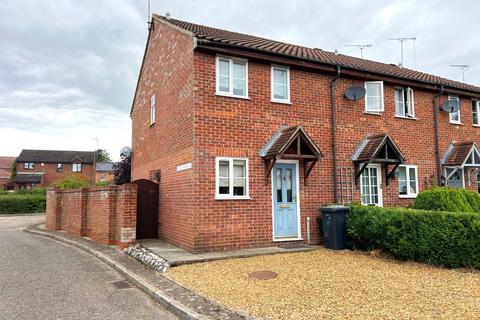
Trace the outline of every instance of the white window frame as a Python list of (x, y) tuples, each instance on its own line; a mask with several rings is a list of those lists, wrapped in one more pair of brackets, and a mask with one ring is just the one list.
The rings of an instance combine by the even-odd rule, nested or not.
[(156, 106), (155, 108), (156, 103), (155, 98), (155, 94), (153, 94), (150, 99), (150, 125), (152, 125), (154, 124), (156, 119), (155, 120), (156, 114)]
[[(215, 168), (215, 181), (216, 179), (215, 188), (215, 200), (227, 200), (246, 199), (250, 199), (249, 192), (249, 162), (248, 158), (226, 157), (216, 157)], [(245, 161), (246, 168), (245, 169), (246, 180), (245, 183), (245, 195), (237, 196), (233, 195), (233, 186), (234, 181), (233, 170), (233, 164), (235, 160)], [(230, 191), (229, 189), (229, 194), (220, 194), (219, 191), (220, 180), (219, 177), (219, 165), (220, 161), (229, 161), (229, 185)]]
[(452, 120), (452, 114), (454, 113), (449, 113), (449, 122), (452, 124), (462, 124), (461, 119), (461, 110), (460, 106), (461, 106), (460, 102), (460, 98), (457, 96), (448, 96), (448, 100), (450, 101), (453, 100), (457, 100), (459, 102), (458, 117), (458, 121)]
[[(371, 168), (376, 168), (377, 170), (377, 185), (378, 189), (377, 193), (378, 199), (378, 204), (373, 204), (373, 205), (381, 207), (383, 207), (383, 199), (382, 178), (382, 173), (381, 171), (382, 169), (380, 164), (370, 164), (364, 169)], [(363, 202), (363, 181), (362, 176), (361, 174), (359, 178), (360, 180), (360, 198), (362, 205), (370, 205), (372, 204), (367, 204)], [(370, 188), (369, 192), (371, 198), (371, 187), (372, 189), (371, 181), (369, 181)]]
[[(473, 100), (472, 103), (472, 120), (473, 126), (478, 127), (480, 127), (480, 100)], [(477, 116), (477, 123), (474, 122), (473, 115), (476, 114)], [(474, 110), (475, 107), (475, 112)]]
[(31, 162), (27, 162), (25, 163), (24, 164), (24, 169), (33, 170), (35, 169), (35, 163)]
[(82, 164), (80, 163), (73, 163), (72, 166), (72, 171), (73, 173), (77, 173), (82, 172)]
[[(365, 111), (366, 113), (377, 114), (384, 112), (384, 90), (383, 81), (368, 81), (364, 83), (365, 88), (367, 92), (366, 96), (365, 97)], [(380, 84), (381, 88), (381, 109), (379, 110), (369, 110), (368, 107), (368, 84)]]
[[(414, 90), (409, 87), (405, 88), (401, 87), (396, 87), (394, 91), (395, 113), (396, 117), (412, 119), (415, 119), (415, 107)], [(397, 106), (396, 91), (399, 91), (397, 90), (401, 90), (402, 94), (402, 101), (401, 101), (403, 106), (402, 110), (402, 114), (398, 114), (397, 111)], [(407, 98), (405, 101), (405, 94)]]
[[(399, 198), (416, 198), (419, 192), (419, 185), (418, 166), (414, 165), (400, 165), (399, 167), (405, 168), (405, 173), (407, 188), (407, 194), (403, 195), (399, 193)], [(412, 167), (415, 171), (416, 180), (415, 183), (415, 187), (416, 193), (411, 193), (409, 188), (411, 180), (410, 177), (410, 169), (412, 169)], [(397, 176), (398, 183), (400, 183), (400, 180)]]
[[(288, 67), (280, 66), (276, 65), (272, 65), (271, 68), (271, 100), (272, 102), (289, 104), (291, 103), (290, 92), (290, 68)], [(279, 70), (286, 71), (287, 73), (286, 95), (288, 97), (285, 99), (281, 99), (275, 98), (275, 94), (274, 96), (275, 91), (274, 72), (275, 70)]]
[(57, 172), (63, 172), (64, 170), (64, 164), (62, 163), (57, 163)]
[[(245, 99), (249, 99), (248, 92), (248, 80), (249, 76), (248, 71), (248, 60), (244, 59), (225, 56), (216, 56), (216, 95), (223, 96), (239, 98)], [(233, 89), (233, 62), (238, 62), (245, 63), (245, 95), (235, 95)], [(219, 72), (219, 60), (229, 60), (229, 92), (225, 92), (218, 90), (220, 89)]]

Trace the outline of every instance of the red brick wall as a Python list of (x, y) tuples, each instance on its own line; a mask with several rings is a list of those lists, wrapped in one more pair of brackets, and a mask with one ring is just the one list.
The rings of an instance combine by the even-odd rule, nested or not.
[[(176, 29), (167, 28), (164, 24), (156, 23), (150, 37), (149, 43), (141, 74), (132, 112), (132, 147), (133, 151), (132, 168), (132, 180), (143, 179), (152, 179), (153, 171), (160, 170), (159, 192), (160, 196), (159, 221), (159, 234), (165, 239), (185, 247), (192, 247), (193, 227), (193, 217), (196, 213), (196, 207), (194, 203), (193, 179), (192, 170), (188, 170), (177, 173), (176, 166), (193, 161), (194, 125), (194, 92), (193, 53), (194, 42), (190, 35)], [(156, 123), (150, 127), (150, 98), (154, 93), (156, 98)]]
[(46, 228), (54, 230), (65, 230), (67, 233), (79, 236), (87, 236), (98, 242), (106, 244), (118, 244), (122, 246), (126, 246), (135, 242), (136, 224), (136, 204), (137, 190), (136, 185), (123, 185), (98, 188), (65, 190), (53, 189), (48, 190), (47, 195)]
[(35, 168), (32, 170), (28, 169), (24, 169), (24, 163), (17, 163), (17, 172), (28, 173), (36, 172), (34, 173), (43, 172), (44, 176), (42, 184), (40, 187), (48, 187), (58, 180), (59, 180), (68, 175), (74, 174), (77, 175), (82, 175), (88, 178), (93, 182), (95, 171), (94, 164), (82, 164), (82, 171), (78, 173), (72, 173), (72, 163), (65, 163), (64, 165), (63, 172), (57, 172), (57, 163), (44, 163), (44, 166), (40, 163), (35, 163)]
[[(272, 240), (272, 200), (271, 181), (265, 182), (265, 165), (258, 153), (281, 125), (302, 125), (326, 156), (315, 166), (305, 186), (303, 178), (303, 165), (299, 168), (300, 186), (301, 227), (302, 235), (306, 239), (306, 219), (311, 218), (312, 243), (320, 241), (316, 219), (319, 207), (335, 200), (333, 195), (330, 85), (331, 75), (291, 68), (291, 104), (271, 103), (270, 64), (250, 60), (248, 67), (249, 100), (215, 95), (215, 55), (195, 51), (192, 58), (192, 38), (173, 28), (167, 28), (162, 24), (156, 24), (147, 52), (132, 115), (134, 160), (132, 169), (134, 179), (150, 177), (151, 170), (161, 169), (160, 190), (160, 236), (174, 243), (196, 251), (231, 249), (277, 245)], [(352, 155), (365, 135), (388, 132), (406, 157), (406, 163), (418, 166), (419, 190), (429, 187), (436, 179), (433, 121), (433, 97), (436, 93), (415, 88), (416, 120), (395, 118), (394, 83), (384, 83), (385, 111), (380, 115), (364, 114), (364, 99), (355, 102), (346, 100), (343, 96), (346, 89), (353, 85), (363, 85), (363, 81), (341, 78), (336, 82), (338, 167), (353, 168)], [(247, 157), (249, 161), (249, 183), (251, 200), (215, 200), (215, 160), (216, 156), (233, 157)], [(470, 101), (462, 97), (462, 127), (448, 124), (448, 115), (440, 112), (440, 146), (443, 153), (452, 140), (478, 140), (480, 129), (472, 126)], [(398, 198), (398, 181), (392, 179), (387, 187), (382, 169), (384, 205), (407, 205), (414, 200)], [(155, 91), (157, 104), (157, 123), (149, 128), (149, 98)], [(192, 162), (193, 169), (176, 173), (175, 166), (185, 162)], [(360, 202), (360, 189), (356, 185), (354, 201)], [(477, 186), (474, 178), (471, 186)]]

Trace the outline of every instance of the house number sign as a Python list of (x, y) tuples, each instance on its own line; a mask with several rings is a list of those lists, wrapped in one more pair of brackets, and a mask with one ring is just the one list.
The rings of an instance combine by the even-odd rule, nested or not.
[(176, 167), (176, 171), (178, 172), (191, 169), (192, 167), (192, 163), (187, 163), (179, 165)]

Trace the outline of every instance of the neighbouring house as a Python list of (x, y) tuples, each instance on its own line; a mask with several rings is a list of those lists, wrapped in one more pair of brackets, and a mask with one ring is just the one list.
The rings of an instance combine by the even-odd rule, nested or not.
[(75, 174), (82, 175), (91, 179), (92, 183), (95, 182), (95, 151), (71, 151), (49, 150), (22, 150), (20, 154), (17, 158), (17, 173), (15, 181), (16, 189), (43, 187), (48, 187), (58, 180), (68, 175)]
[(14, 162), (16, 158), (14, 157), (8, 157), (2, 156), (4, 157), (0, 157), (0, 190), (7, 190), (11, 188), (13, 188), (13, 184), (11, 182), (11, 177), (12, 169)]
[(113, 162), (97, 162), (96, 165), (96, 175), (95, 179), (97, 183), (100, 182), (107, 182), (108, 184), (112, 184), (114, 179), (114, 167), (115, 163)]
[(480, 87), (458, 82), (397, 66), (348, 56), (337, 53), (294, 45), (154, 15), (151, 25), (131, 111), (133, 156), (132, 161), (132, 180), (149, 179), (159, 183), (158, 235), (165, 240), (193, 251), (221, 250), (278, 245), (318, 243), (320, 239), (316, 219), (323, 204), (360, 202), (366, 205), (406, 206), (412, 203), (419, 191), (440, 184), (477, 190), (479, 181)]

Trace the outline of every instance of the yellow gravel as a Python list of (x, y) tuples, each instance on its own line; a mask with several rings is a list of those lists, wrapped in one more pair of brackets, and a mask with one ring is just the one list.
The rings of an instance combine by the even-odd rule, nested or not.
[[(334, 251), (322, 249), (315, 251), (227, 260), (174, 267), (168, 273), (170, 277), (185, 286), (235, 310), (263, 319), (480, 319), (480, 272), (473, 270), (451, 270), (415, 263), (398, 262), (375, 255), (349, 251)], [(271, 280), (258, 280), (250, 278), (248, 273), (260, 270), (270, 270), (278, 273), (278, 277)]]

